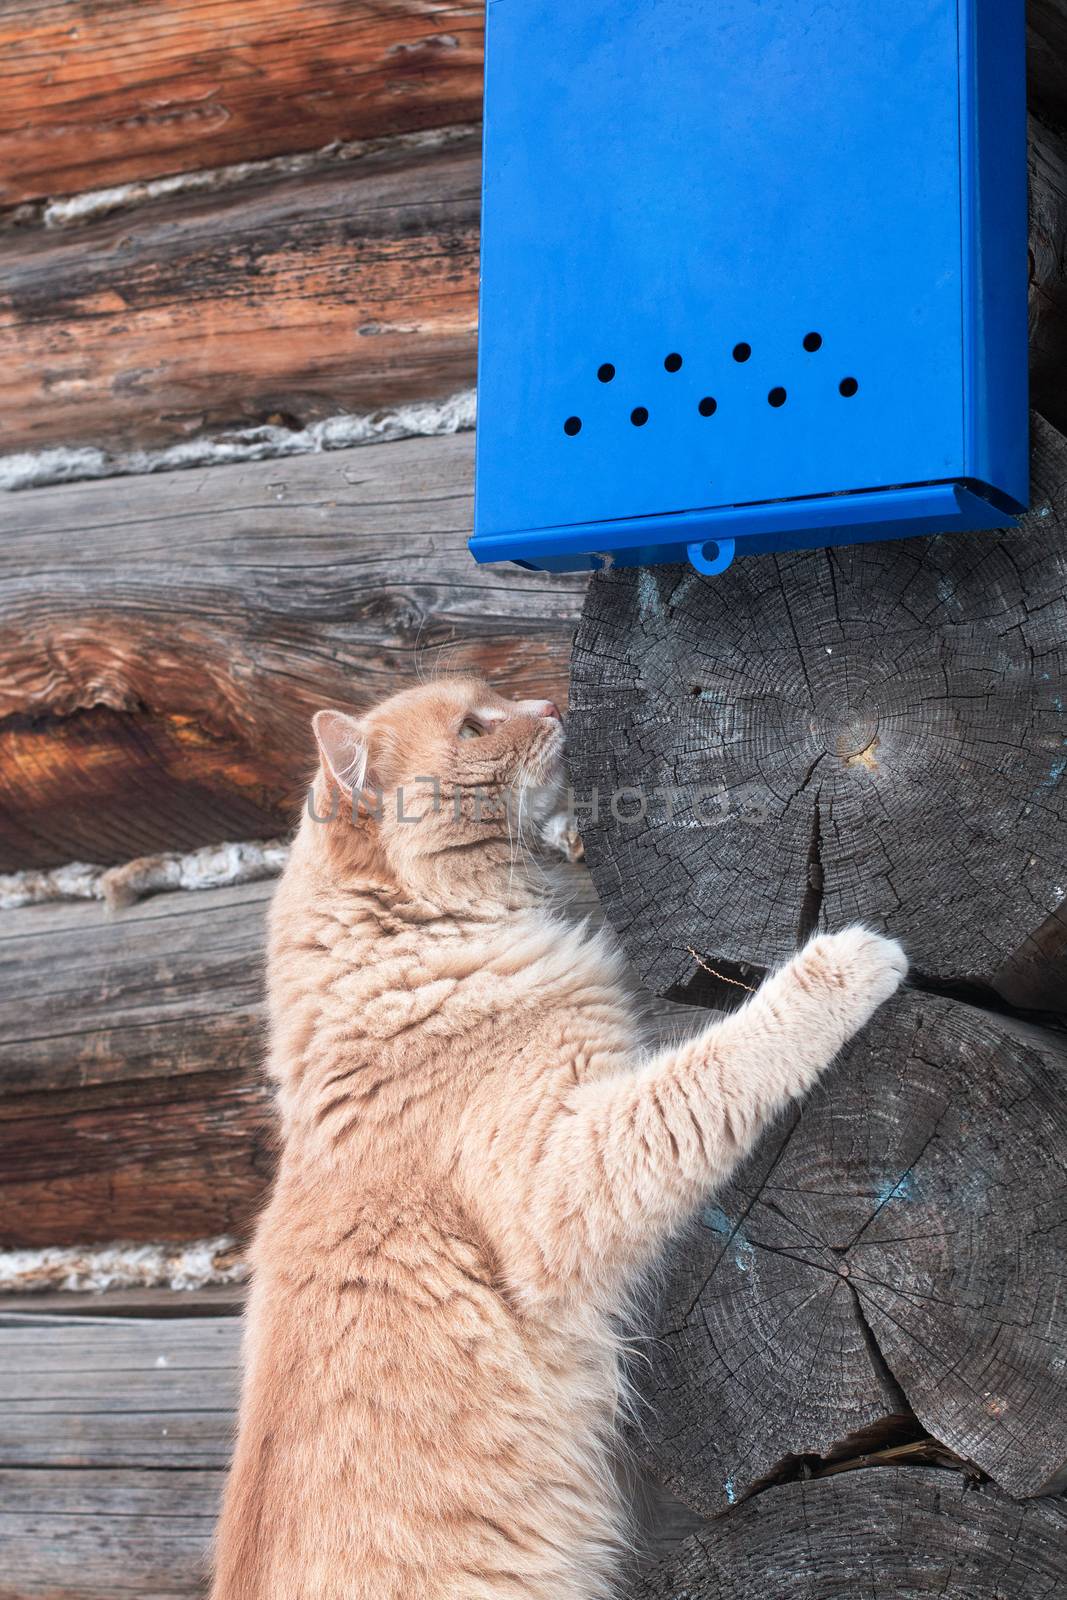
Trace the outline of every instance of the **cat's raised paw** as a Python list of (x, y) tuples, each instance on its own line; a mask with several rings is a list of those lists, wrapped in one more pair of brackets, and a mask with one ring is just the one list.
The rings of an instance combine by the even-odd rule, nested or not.
[(865, 1017), (894, 994), (907, 973), (908, 961), (903, 949), (897, 941), (885, 938), (860, 925), (854, 925), (838, 933), (816, 936), (795, 957), (798, 978), (805, 986), (814, 985), (826, 990), (828, 999), (833, 997), (852, 1002)]

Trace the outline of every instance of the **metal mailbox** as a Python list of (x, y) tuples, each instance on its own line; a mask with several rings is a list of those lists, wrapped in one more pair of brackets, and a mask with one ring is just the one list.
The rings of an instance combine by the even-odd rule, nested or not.
[(1024, 11), (1019, 0), (492, 0), (488, 6), (475, 531), (469, 547), (478, 562), (507, 560), (555, 571), (688, 559), (708, 573), (747, 553), (1009, 525), (1028, 498)]

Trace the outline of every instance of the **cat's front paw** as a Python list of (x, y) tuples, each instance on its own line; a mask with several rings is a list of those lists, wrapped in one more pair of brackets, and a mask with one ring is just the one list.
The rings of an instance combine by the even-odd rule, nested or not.
[(858, 1030), (881, 1004), (894, 994), (908, 971), (908, 960), (898, 941), (884, 938), (859, 924), (838, 933), (814, 937), (794, 958), (797, 980), (810, 992), (817, 991), (828, 1006), (838, 1011), (846, 1036)]

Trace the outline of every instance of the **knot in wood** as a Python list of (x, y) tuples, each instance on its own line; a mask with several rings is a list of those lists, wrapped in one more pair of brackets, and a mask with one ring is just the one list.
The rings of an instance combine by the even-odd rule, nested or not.
[(878, 737), (879, 719), (876, 712), (868, 711), (846, 712), (844, 718), (822, 718), (817, 725), (819, 735), (827, 753), (835, 756), (845, 762), (862, 761), (867, 765), (873, 764), (872, 753)]

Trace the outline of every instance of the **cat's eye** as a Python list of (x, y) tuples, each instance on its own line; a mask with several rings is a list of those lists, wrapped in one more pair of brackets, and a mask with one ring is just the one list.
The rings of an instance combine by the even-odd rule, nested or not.
[(462, 723), (459, 730), (459, 737), (462, 739), (479, 738), (483, 736), (486, 730), (475, 718), (467, 717)]

